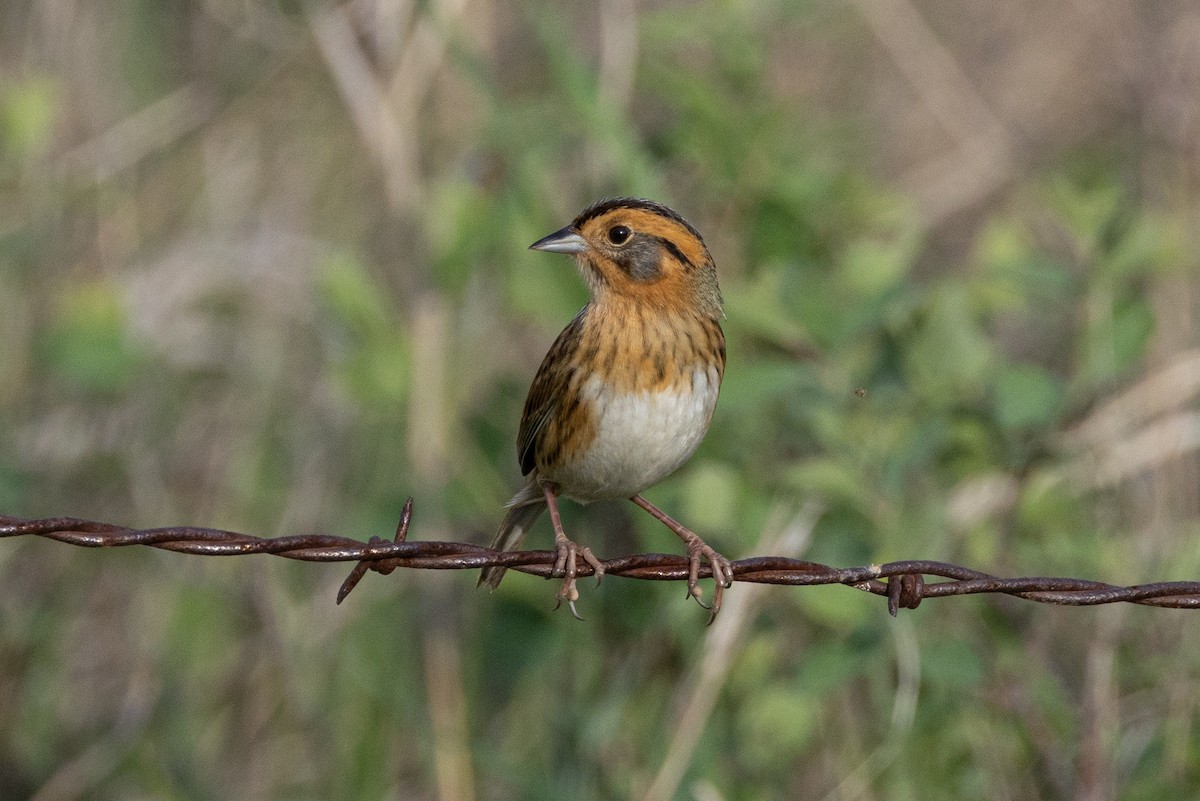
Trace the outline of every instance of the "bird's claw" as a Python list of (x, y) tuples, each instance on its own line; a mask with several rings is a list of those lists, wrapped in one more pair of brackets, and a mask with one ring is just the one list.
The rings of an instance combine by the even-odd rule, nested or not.
[(579, 545), (564, 537), (556, 540), (556, 559), (550, 576), (563, 578), (563, 582), (557, 594), (556, 611), (565, 600), (573, 616), (578, 620), (583, 621), (576, 608), (575, 603), (579, 597), (577, 585), (577, 560), (581, 559), (591, 567), (595, 575), (598, 587), (605, 573), (603, 564), (588, 547)]
[(562, 586), (557, 594), (556, 604), (554, 608), (555, 612), (560, 607), (565, 599), (573, 617), (582, 622), (583, 619), (578, 612), (575, 604), (579, 597), (579, 594), (574, 576), (565, 579)]
[[(724, 590), (733, 584), (733, 573), (731, 561), (717, 552), (698, 538), (688, 542), (689, 573), (687, 583), (687, 591), (688, 597), (695, 599), (698, 604), (710, 612), (709, 625), (714, 621), (721, 608)], [(702, 558), (709, 562), (714, 584), (714, 593), (711, 605), (703, 603), (703, 591), (699, 584), (699, 571)]]

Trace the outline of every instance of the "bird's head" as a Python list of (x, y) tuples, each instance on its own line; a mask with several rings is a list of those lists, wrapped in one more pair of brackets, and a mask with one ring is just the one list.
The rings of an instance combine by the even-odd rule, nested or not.
[(569, 225), (535, 242), (530, 249), (573, 255), (589, 287), (593, 300), (599, 302), (623, 299), (658, 305), (667, 309), (687, 308), (714, 318), (721, 317), (722, 301), (713, 260), (698, 231), (674, 210), (652, 201), (630, 198), (616, 198), (599, 202), (586, 209)]

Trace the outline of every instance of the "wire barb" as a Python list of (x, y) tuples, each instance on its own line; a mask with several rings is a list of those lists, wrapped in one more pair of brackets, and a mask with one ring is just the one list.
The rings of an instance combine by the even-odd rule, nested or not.
[[(385, 575), (389, 574), (394, 570), (395, 565), (384, 567), (374, 566), (370, 560), (363, 559), (356, 564), (339, 589), (336, 599), (336, 604), (340, 605), (354, 588), (369, 569), (374, 569)], [(403, 507), (393, 542), (402, 543), (406, 541), (413, 508), (413, 497), (409, 496)], [(368, 545), (376, 545), (386, 542), (380, 538), (373, 536), (369, 540)]]
[[(26, 519), (0, 515), (0, 537), (38, 536), (78, 546), (102, 548), (141, 545), (182, 553), (209, 556), (264, 554), (311, 562), (357, 562), (337, 593), (337, 603), (342, 603), (369, 569), (387, 576), (397, 568), (422, 569), (476, 569), (488, 566), (500, 566), (537, 576), (553, 578), (556, 551), (498, 551), (471, 543), (407, 540), (413, 505), (411, 496), (404, 505), (393, 541), (372, 536), (367, 542), (334, 535), (306, 535), (261, 538), (241, 533), (188, 526), (145, 529), (131, 529), (107, 523), (71, 518)], [(1123, 602), (1160, 607), (1200, 609), (1200, 581), (1178, 581), (1122, 586), (1075, 578), (1051, 577), (1002, 578), (951, 563), (911, 560), (859, 567), (838, 568), (799, 559), (765, 556), (731, 561), (729, 570), (737, 582), (803, 586), (841, 584), (886, 597), (889, 614), (896, 615), (901, 608), (914, 609), (927, 598), (990, 593), (1000, 593), (1040, 603), (1081, 606)], [(604, 574), (643, 580), (686, 581), (694, 564), (685, 556), (645, 553), (600, 561)], [(581, 559), (576, 571), (579, 578), (595, 574), (594, 567)], [(698, 578), (712, 578), (711, 565), (701, 564)], [(945, 580), (928, 582), (926, 576)], [(713, 607), (721, 601), (719, 591)]]

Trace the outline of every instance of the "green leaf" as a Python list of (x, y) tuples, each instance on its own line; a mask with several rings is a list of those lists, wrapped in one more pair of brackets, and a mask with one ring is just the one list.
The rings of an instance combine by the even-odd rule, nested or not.
[(683, 494), (684, 505), (689, 525), (697, 530), (725, 530), (735, 528), (739, 518), (740, 476), (730, 465), (712, 460), (704, 460), (692, 464), (685, 473)]
[(82, 389), (103, 392), (117, 392), (125, 388), (134, 377), (143, 360), (143, 354), (127, 337), (125, 311), (117, 287), (106, 280), (68, 286), (58, 299), (57, 309), (43, 345), (43, 355), (50, 369), (65, 381)]
[(1033, 365), (1017, 365), (1000, 371), (995, 384), (995, 406), (998, 423), (1007, 428), (1021, 428), (1047, 425), (1058, 419), (1063, 407), (1065, 392), (1062, 381), (1044, 369)]
[(737, 326), (762, 338), (786, 347), (791, 347), (808, 339), (794, 309), (789, 308), (784, 301), (787, 291), (783, 285), (788, 267), (780, 265), (774, 269), (761, 271), (752, 281), (734, 284), (725, 291), (725, 306), (728, 317), (736, 322)]
[(11, 149), (17, 158), (26, 158), (36, 153), (43, 152), (48, 144), (61, 107), (61, 91), (57, 81), (47, 76), (33, 76), (26, 78), (7, 89), (0, 98), (0, 131), (3, 135), (0, 150)]
[(320, 295), (329, 310), (333, 312), (337, 320), (358, 336), (371, 335), (388, 326), (388, 315), (382, 299), (384, 295), (361, 261), (347, 253), (338, 253), (325, 258), (318, 266), (318, 279)]
[(950, 639), (940, 639), (922, 648), (922, 673), (928, 683), (949, 688), (968, 688), (977, 684), (983, 679), (984, 670), (982, 661), (970, 644), (962, 640)]
[(815, 732), (820, 715), (820, 702), (800, 686), (768, 685), (746, 698), (738, 711), (737, 722), (741, 757), (757, 768), (770, 769), (790, 761), (791, 755), (803, 749)]
[(911, 247), (905, 243), (863, 239), (848, 245), (842, 254), (840, 275), (855, 292), (871, 295), (881, 294), (897, 285), (907, 273), (911, 262)]
[(984, 393), (987, 375), (994, 367), (995, 347), (983, 333), (980, 319), (972, 311), (968, 295), (963, 287), (947, 285), (932, 295), (924, 316), (912, 338), (905, 354), (911, 383), (923, 397), (941, 408), (981, 397)]
[(806, 496), (818, 496), (832, 502), (837, 501), (858, 509), (866, 509), (868, 498), (867, 490), (864, 485), (859, 471), (832, 457), (816, 457), (792, 465), (781, 470), (781, 476), (784, 483)]
[(866, 652), (845, 642), (819, 641), (806, 650), (796, 680), (798, 685), (804, 687), (812, 694), (823, 695), (831, 692), (862, 674), (870, 667), (873, 660), (877, 655), (874, 648)]

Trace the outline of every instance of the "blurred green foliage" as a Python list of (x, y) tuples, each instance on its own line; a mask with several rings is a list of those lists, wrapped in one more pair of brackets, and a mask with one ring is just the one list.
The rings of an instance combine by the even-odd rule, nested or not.
[[(945, 219), (931, 219), (892, 150), (914, 114), (855, 8), (822, 3), (586, 5), (466, 3), (243, 6), (220, 3), (3, 10), (0, 51), (18, 68), (0, 78), (0, 511), (15, 515), (75, 515), (135, 525), (197, 524), (272, 534), (318, 532), (388, 536), (405, 495), (417, 494), (413, 538), (487, 540), (519, 478), (512, 448), (525, 391), (542, 353), (587, 297), (569, 262), (524, 250), (601, 195), (648, 195), (680, 209), (704, 234), (719, 263), (730, 363), (711, 434), (687, 467), (648, 494), (734, 557), (753, 554), (807, 500), (824, 506), (803, 556), (842, 566), (914, 557), (960, 562), (1001, 575), (1072, 575), (1126, 583), (1195, 577), (1199, 566), (1195, 450), (1100, 481), (1111, 447), (1160, 415), (1195, 413), (1195, 398), (1168, 399), (1095, 442), (1079, 438), (1080, 425), (1150, 372), (1189, 353), (1196, 195), (1147, 197), (1135, 177), (1154, 160), (1121, 129), (1043, 135), (1041, 156)], [(733, 642), (715, 640), (679, 587), (612, 579), (583, 593), (584, 624), (552, 611), (553, 588), (517, 574), (488, 596), (464, 573), (370, 577), (342, 607), (331, 604), (343, 572), (333, 567), (72, 550), (49, 542), (5, 540), (0, 560), (0, 798), (645, 798), (700, 678), (713, 701), (672, 799), (1190, 798), (1200, 786), (1196, 742), (1198, 656), (1187, 613), (1141, 609), (1058, 609), (1000, 597), (931, 601), (893, 621), (879, 600), (847, 588), (769, 589), (754, 598)], [(566, 526), (603, 556), (676, 547), (668, 533), (629, 506), (565, 508)], [(989, 61), (969, 37), (951, 42), (986, 96)], [(1081, 117), (1110, 101), (1076, 66)], [(1020, 36), (1007, 29), (992, 47), (1017, 52)]]

